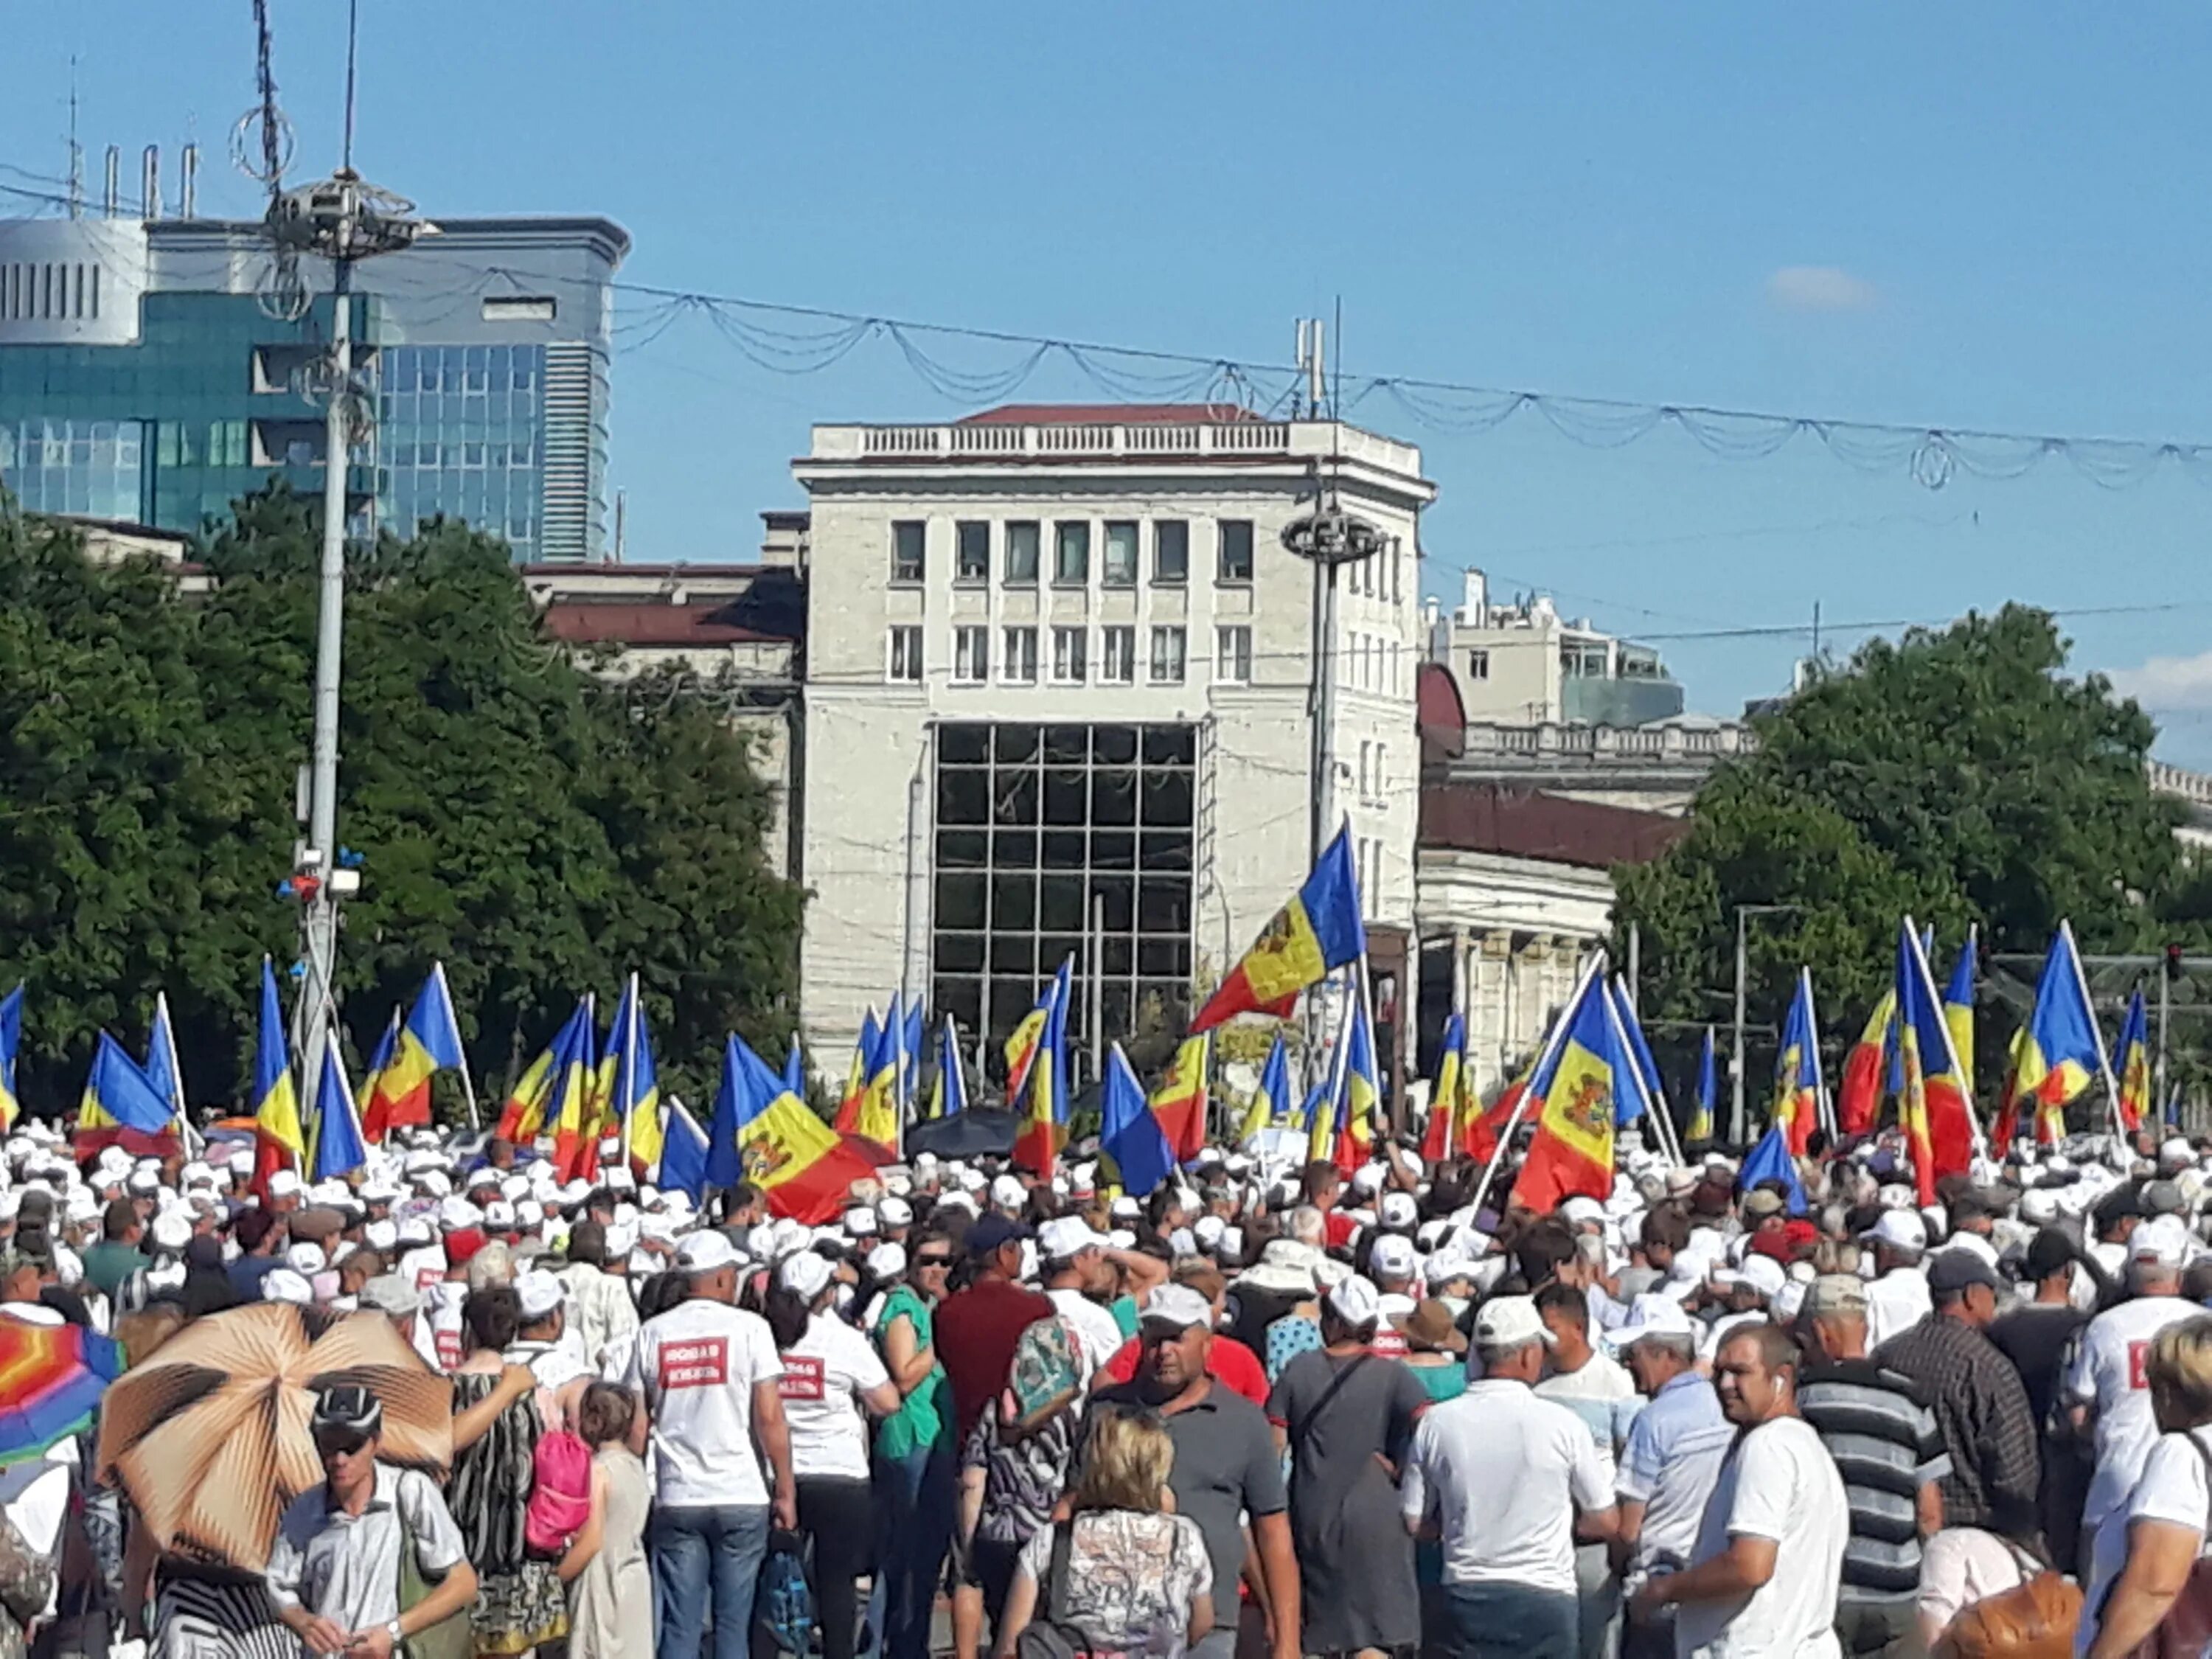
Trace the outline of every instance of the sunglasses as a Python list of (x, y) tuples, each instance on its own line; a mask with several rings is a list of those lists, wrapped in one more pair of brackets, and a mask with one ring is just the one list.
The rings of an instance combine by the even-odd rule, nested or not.
[(317, 1434), (314, 1437), (318, 1455), (324, 1457), (353, 1455), (369, 1444), (368, 1437), (349, 1431), (331, 1431)]

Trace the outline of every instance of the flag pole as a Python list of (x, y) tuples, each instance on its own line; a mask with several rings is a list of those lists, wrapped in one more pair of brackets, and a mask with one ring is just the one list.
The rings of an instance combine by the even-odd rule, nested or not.
[(633, 969), (626, 989), (630, 1017), (625, 1036), (623, 1065), (621, 1158), (626, 1168), (632, 1163), (632, 1132), (636, 1107), (635, 1083), (638, 1028), (642, 1015), (638, 1005), (638, 975)]
[(1572, 993), (1562, 1009), (1529, 1071), (1530, 1086), (1524, 1090), (1498, 1134), (1495, 1146), (1471, 1201), (1470, 1209), (1479, 1212), (1498, 1168), (1510, 1146), (1512, 1136), (1526, 1114), (1534, 1093), (1534, 1083), (1565, 1039), (1567, 1023), (1565, 1012), (1578, 1006), (1594, 975), (1602, 974), (1607, 955), (1601, 946), (1586, 963)]
[(463, 1083), (467, 1112), (471, 1133), (478, 1133), (480, 1129), (478, 1107), (465, 1047), (459, 1040), (458, 1014), (444, 971), (441, 959), (434, 959), (432, 972), (439, 981), (445, 1006), (453, 1018), (457, 1052), (460, 1054), (459, 1070)]
[(1801, 976), (1808, 1010), (1812, 1063), (1814, 1073), (1817, 1120), (1829, 1137), (1832, 1146), (1840, 1138), (1832, 1101), (1826, 1085), (1820, 1052), (1820, 1025), (1812, 981), (1808, 965), (1801, 965)]
[(157, 991), (157, 1016), (163, 1036), (173, 1092), (172, 1103), (176, 1111), (183, 1147), (187, 1156), (197, 1158), (204, 1154), (205, 1141), (190, 1122), (182, 1079), (180, 1062), (173, 1035), (173, 1024), (164, 991)]

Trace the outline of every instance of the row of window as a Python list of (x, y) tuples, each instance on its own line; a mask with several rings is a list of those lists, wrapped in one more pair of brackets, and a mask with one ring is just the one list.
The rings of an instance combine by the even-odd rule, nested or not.
[[(1049, 672), (1051, 684), (1127, 685), (1137, 683), (1137, 629), (1132, 625), (1109, 625), (1097, 629), (1098, 651), (1094, 675), (1091, 629), (1082, 625), (1050, 628)], [(1009, 625), (999, 629), (998, 681), (1006, 684), (1037, 684), (1041, 669), (1039, 629), (1032, 625)], [(1187, 672), (1187, 629), (1180, 625), (1157, 625), (1149, 629), (1146, 682), (1156, 685), (1183, 684)], [(952, 684), (981, 685), (992, 680), (992, 630), (983, 625), (964, 625), (953, 629)], [(1219, 683), (1243, 684), (1251, 680), (1252, 630), (1247, 624), (1218, 626), (1215, 632), (1214, 678)], [(887, 636), (886, 676), (892, 682), (920, 684), (925, 674), (923, 630), (918, 624), (892, 626)]]
[(534, 442), (528, 439), (506, 443), (469, 441), (441, 444), (434, 442), (394, 444), (387, 464), (394, 467), (423, 470), (500, 470), (532, 467), (536, 463)]
[(1401, 641), (1358, 630), (1351, 630), (1345, 656), (1352, 687), (1359, 690), (1381, 692), (1393, 696), (1401, 695), (1402, 661), (1410, 659), (1411, 653), (1407, 652), (1402, 659)]
[(380, 355), (381, 390), (388, 393), (419, 392), (483, 396), (496, 392), (532, 392), (537, 386), (541, 350), (534, 347), (398, 347)]
[[(1151, 580), (1157, 586), (1183, 586), (1190, 580), (1191, 523), (1184, 520), (1158, 520), (1142, 524), (1135, 520), (1108, 520), (1099, 525), (1100, 581), (1106, 587), (1133, 587), (1139, 584), (1146, 531), (1150, 532)], [(963, 585), (988, 585), (994, 564), (994, 538), (1003, 556), (1003, 580), (1006, 586), (1033, 586), (1039, 581), (1045, 526), (1039, 520), (960, 520), (954, 525), (954, 581)], [(1050, 580), (1054, 586), (1088, 586), (1091, 576), (1094, 523), (1087, 519), (1053, 521)], [(1216, 521), (1215, 580), (1240, 585), (1254, 579), (1254, 525), (1249, 520)], [(897, 584), (921, 584), (927, 579), (927, 522), (897, 520), (891, 524), (891, 580)]]
[(11, 264), (0, 265), (0, 319), (98, 319), (100, 313), (100, 265), (81, 264)]

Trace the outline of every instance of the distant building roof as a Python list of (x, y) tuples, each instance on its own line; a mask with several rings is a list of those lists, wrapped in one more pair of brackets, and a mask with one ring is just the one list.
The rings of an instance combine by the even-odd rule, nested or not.
[(1233, 404), (1210, 403), (1192, 404), (1046, 404), (1004, 405), (967, 416), (954, 423), (963, 426), (1005, 424), (1012, 425), (1127, 424), (1199, 422), (1217, 424), (1257, 421), (1262, 417), (1252, 411)]
[(666, 578), (692, 577), (721, 579), (757, 574), (772, 568), (757, 560), (740, 562), (706, 561), (665, 562), (591, 562), (574, 561), (535, 562), (519, 566), (519, 573), (524, 579), (568, 580), (598, 578), (617, 580), (626, 576)]
[(1419, 838), (1419, 846), (1524, 857), (1594, 867), (1652, 861), (1689, 832), (1688, 822), (1662, 814), (1532, 792), (1511, 791), (1491, 785), (1443, 785), (1425, 787), (1421, 794)]
[(557, 638), (576, 644), (607, 644), (640, 647), (699, 648), (743, 643), (792, 643), (786, 637), (720, 620), (729, 608), (727, 601), (718, 599), (697, 604), (585, 602), (555, 602), (544, 611), (547, 629)]

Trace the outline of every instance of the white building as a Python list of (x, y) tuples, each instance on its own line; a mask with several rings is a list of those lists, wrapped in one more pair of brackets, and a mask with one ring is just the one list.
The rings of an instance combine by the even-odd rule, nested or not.
[(1382, 553), (1341, 572), (1323, 820), (1349, 819), (1362, 871), (1379, 1011), (1396, 1009), (1412, 925), (1419, 770), (1413, 709), (1422, 635), (1418, 599), (1418, 514), (1435, 496), (1415, 447), (1328, 421), (1267, 420), (1231, 406), (1010, 406), (947, 425), (819, 425), (794, 470), (811, 503), (801, 872), (812, 894), (802, 966), (801, 1018), (809, 1051), (842, 1064), (865, 1010), (904, 983), (970, 1032), (1008, 1033), (1065, 957), (1077, 960), (1070, 1046), (1082, 1053), (1093, 1029), (1181, 1028), (1193, 994), (1218, 980), (1307, 873), (1311, 850), (1314, 574), (1280, 539), (1332, 480), (1342, 507), (1382, 532)]
[(1491, 602), (1486, 573), (1471, 568), (1464, 573), (1463, 602), (1447, 617), (1432, 599), (1424, 609), (1431, 658), (1449, 666), (1460, 685), (1469, 721), (1521, 726), (1540, 724), (1640, 726), (1682, 715), (1685, 696), (1655, 651), (1601, 632), (1587, 621), (1562, 618), (1548, 596), (1538, 594), (1505, 605)]

